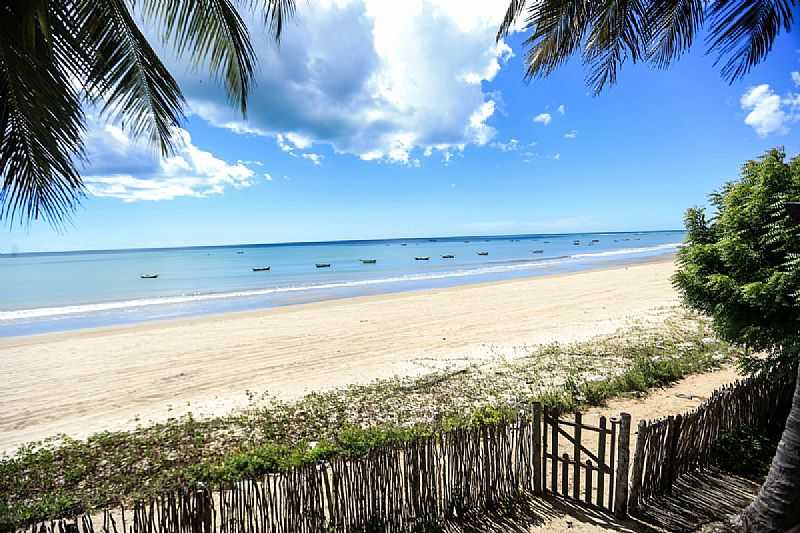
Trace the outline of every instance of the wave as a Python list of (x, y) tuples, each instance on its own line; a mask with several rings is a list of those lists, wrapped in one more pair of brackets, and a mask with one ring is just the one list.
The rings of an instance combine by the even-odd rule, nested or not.
[(275, 294), (321, 290), (331, 290), (399, 283), (507, 273), (516, 271), (547, 267), (575, 259), (587, 259), (665, 251), (678, 248), (681, 243), (670, 243), (650, 247), (632, 248), (604, 252), (586, 253), (555, 257), (513, 261), (487, 266), (440, 272), (431, 272), (381, 278), (254, 289), (214, 293), (198, 293), (117, 301), (4, 311), (0, 311), (0, 322), (8, 321), (38, 319), (68, 315), (76, 315), (126, 310), (154, 306), (187, 304), (208, 301), (265, 296)]

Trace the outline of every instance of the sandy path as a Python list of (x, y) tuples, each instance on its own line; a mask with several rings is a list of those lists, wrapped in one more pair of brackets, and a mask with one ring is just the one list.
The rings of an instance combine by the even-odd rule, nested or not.
[(483, 357), (490, 353), (510, 354), (515, 346), (558, 340), (576, 340), (613, 332), (630, 320), (655, 319), (678, 301), (668, 279), (674, 268), (671, 260), (578, 273), (434, 290), (339, 300), (260, 311), (103, 329), (0, 340), (0, 450), (62, 432), (79, 437), (99, 430), (131, 427), (141, 420), (161, 419), (190, 411), (201, 414), (225, 411), (246, 403), (246, 391), (266, 391), (285, 397), (296, 397), (308, 391), (394, 375), (421, 373), (430, 362)]

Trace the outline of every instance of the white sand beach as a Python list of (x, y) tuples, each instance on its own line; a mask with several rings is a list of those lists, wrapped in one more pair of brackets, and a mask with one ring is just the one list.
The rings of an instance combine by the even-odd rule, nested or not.
[(584, 272), (405, 293), (344, 299), (258, 311), (0, 340), (0, 451), (62, 432), (78, 438), (100, 430), (125, 428), (190, 412), (200, 415), (222, 413), (248, 402), (247, 392), (267, 392), (285, 398), (297, 397), (309, 391), (365, 382), (381, 377), (417, 374), (466, 359), (514, 355), (515, 348), (544, 342), (580, 340), (613, 332), (630, 321), (657, 320), (679, 301), (669, 281), (675, 266), (670, 259)]

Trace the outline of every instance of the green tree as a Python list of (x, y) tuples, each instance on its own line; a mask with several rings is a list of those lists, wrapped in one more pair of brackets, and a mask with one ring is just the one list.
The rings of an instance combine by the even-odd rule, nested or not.
[(149, 43), (139, 25), (139, 20), (158, 33), (163, 41), (198, 68), (204, 68), (223, 83), (232, 102), (245, 114), (256, 62), (249, 32), (238, 11), (246, 10), (260, 17), (267, 32), (279, 41), (285, 22), (294, 12), (295, 0), (4, 0), (0, 8), (0, 221), (44, 219), (57, 224), (72, 211), (84, 191), (77, 164), (85, 158), (83, 143), (85, 128), (84, 104), (99, 106), (104, 116), (119, 121), (135, 138), (146, 137), (168, 155), (173, 148), (172, 129), (183, 120), (184, 98), (177, 83)]
[[(712, 317), (713, 325), (720, 337), (750, 348), (741, 363), (749, 371), (780, 366), (791, 368), (798, 363), (800, 348), (798, 329), (800, 325), (800, 227), (787, 213), (786, 202), (800, 200), (800, 155), (787, 162), (783, 150), (773, 149), (759, 159), (743, 164), (740, 179), (726, 184), (709, 198), (716, 214), (709, 219), (703, 209), (689, 209), (684, 220), (688, 233), (686, 244), (678, 253), (678, 268), (673, 281), (687, 305)], [(784, 531), (800, 522), (800, 372), (791, 411), (768, 477), (755, 501), (736, 519), (734, 526), (745, 531)]]

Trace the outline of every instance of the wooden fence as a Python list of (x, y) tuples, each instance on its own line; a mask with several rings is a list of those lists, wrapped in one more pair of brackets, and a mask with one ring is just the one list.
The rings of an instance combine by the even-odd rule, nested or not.
[[(606, 430), (604, 417), (597, 427), (582, 423), (580, 414), (571, 422), (542, 411), (540, 404), (534, 404), (513, 422), (492, 424), (470, 429), (456, 429), (405, 444), (376, 449), (359, 458), (341, 458), (255, 479), (195, 490), (176, 491), (120, 509), (112, 509), (67, 519), (35, 523), (20, 531), (35, 533), (306, 533), (325, 531), (347, 532), (364, 531), (419, 531), (427, 526), (462, 517), (469, 511), (483, 510), (526, 494), (554, 493), (584, 503), (587, 498), (603, 509), (624, 514), (628, 483), (615, 484), (614, 476), (628, 480), (627, 430), (617, 431), (617, 425), (630, 427), (627, 415)], [(611, 436), (609, 460), (595, 448), (581, 444), (581, 431), (597, 430), (603, 444)], [(575, 462), (566, 454), (559, 456), (558, 434), (566, 435), (561, 426), (571, 426), (578, 436), (572, 436)], [(554, 480), (561, 467), (562, 493), (555, 484), (548, 487), (544, 476), (549, 462)], [(551, 428), (551, 456), (546, 458), (548, 439), (547, 426)], [(618, 471), (613, 467), (614, 448), (618, 448)], [(580, 496), (581, 477), (586, 496)], [(587, 464), (581, 463), (581, 456), (591, 458)], [(615, 441), (624, 433), (626, 441)]]
[(695, 409), (683, 415), (671, 416), (653, 421), (640, 421), (632, 467), (629, 507), (633, 513), (645, 500), (660, 494), (669, 494), (676, 479), (683, 474), (708, 465), (713, 459), (711, 455), (714, 445), (722, 435), (743, 426), (760, 427), (783, 423), (793, 394), (795, 379), (794, 372), (775, 371), (740, 380), (715, 391), (709, 399)]
[(41, 533), (301, 533), (320, 532), (415, 531), (506, 502), (525, 494), (552, 494), (622, 516), (653, 495), (669, 492), (677, 476), (708, 464), (713, 445), (722, 434), (743, 425), (763, 426), (783, 416), (793, 394), (793, 374), (768, 374), (744, 380), (715, 392), (709, 400), (690, 413), (651, 422), (640, 422), (629, 484), (630, 415), (624, 414), (610, 420), (600, 416), (598, 425), (587, 424), (578, 412), (570, 421), (543, 410), (537, 403), (521, 413), (516, 420), (467, 429), (456, 429), (404, 444), (375, 449), (360, 457), (343, 457), (249, 480), (192, 490), (175, 491), (122, 508), (29, 524), (18, 532)]

